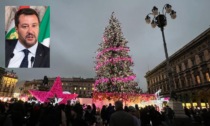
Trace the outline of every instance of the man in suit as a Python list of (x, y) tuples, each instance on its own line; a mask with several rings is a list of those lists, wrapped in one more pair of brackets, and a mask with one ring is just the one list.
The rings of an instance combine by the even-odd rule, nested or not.
[(49, 60), (50, 55), (49, 53), (50, 49), (47, 47), (43, 45), (38, 42), (39, 28), (40, 20), (38, 15), (36, 11), (30, 8), (24, 8), (16, 12), (15, 17), (15, 28), (17, 32), (18, 36), (18, 40), (6, 40), (5, 51), (5, 63), (6, 67), (11, 68), (38, 68), (36, 67), (43, 68), (49, 68), (50, 64), (49, 66), (50, 58)]

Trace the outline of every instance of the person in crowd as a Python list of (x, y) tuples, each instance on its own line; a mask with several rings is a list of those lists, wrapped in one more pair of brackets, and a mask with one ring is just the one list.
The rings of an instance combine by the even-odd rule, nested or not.
[(70, 123), (72, 123), (69, 125), (74, 126), (87, 126), (89, 125), (85, 122), (86, 121), (82, 119), (82, 115), (83, 111), (82, 106), (79, 104), (77, 104), (74, 106), (73, 107), (71, 110), (71, 116), (72, 118)]
[(191, 117), (190, 110), (185, 106), (184, 109), (185, 115), (187, 115), (190, 119)]
[(33, 101), (31, 104), (32, 107), (30, 111), (29, 109), (30, 114), (29, 112), (30, 117), (29, 115), (28, 119), (27, 126), (37, 126), (39, 120), (40, 112), (40, 105), (39, 104), (35, 104)]
[(59, 126), (61, 121), (60, 114), (57, 110), (53, 105), (48, 103), (44, 103), (43, 107), (41, 107), (41, 112), (39, 118), (39, 126)]
[(162, 121), (161, 118), (162, 120), (161, 114), (156, 110), (154, 106), (151, 106), (150, 109), (150, 119), (152, 123), (152, 126), (160, 126)]
[(5, 110), (6, 106), (6, 103), (0, 101), (0, 126), (3, 126), (7, 117), (6, 108)]
[(124, 106), (124, 111), (127, 112), (129, 112), (129, 109), (127, 105)]
[(166, 123), (170, 126), (173, 125), (173, 121), (175, 114), (173, 110), (168, 106), (166, 106), (165, 109), (165, 119)]
[(95, 114), (94, 115), (95, 111), (94, 113), (90, 105), (88, 105), (85, 111), (85, 115), (84, 115), (86, 123), (91, 126), (95, 124), (93, 123), (96, 123)]
[(133, 106), (129, 106), (128, 108), (128, 112), (132, 115), (136, 126), (141, 126), (141, 123), (139, 118), (137, 114), (138, 112)]
[(141, 109), (140, 112), (141, 118), (140, 116), (141, 121), (141, 125), (143, 126), (147, 126), (150, 125), (150, 116), (151, 116), (150, 112), (150, 108), (151, 107), (147, 106), (146, 107)]
[(60, 120), (59, 118), (59, 123), (60, 125), (58, 126), (67, 126), (67, 119), (65, 111), (65, 104), (61, 104), (59, 105), (58, 106), (58, 112), (59, 116)]
[(206, 108), (202, 110), (202, 114), (201, 115), (203, 122), (204, 126), (210, 126), (210, 113), (209, 110), (208, 112)]
[(109, 105), (106, 110), (107, 112), (107, 122), (109, 125), (110, 118), (113, 112), (114, 113), (115, 112), (114, 108), (115, 107), (111, 105), (113, 104), (109, 103)]
[(93, 102), (92, 106), (92, 110), (91, 113), (94, 115), (96, 115), (96, 106)]
[(108, 126), (107, 120), (108, 116), (108, 114), (106, 110), (107, 109), (105, 104), (104, 106), (103, 104), (101, 111), (101, 115), (103, 126)]
[(108, 126), (136, 126), (134, 121), (133, 116), (128, 113), (124, 111), (123, 110), (123, 105), (122, 101), (117, 101), (116, 100), (115, 105), (116, 112), (115, 112), (111, 115), (109, 124), (111, 124)]

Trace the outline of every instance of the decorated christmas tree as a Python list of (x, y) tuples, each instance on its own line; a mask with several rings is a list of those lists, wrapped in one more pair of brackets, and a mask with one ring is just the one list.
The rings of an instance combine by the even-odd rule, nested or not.
[(124, 38), (119, 21), (118, 20), (114, 15), (114, 13), (113, 12), (109, 21), (109, 25), (105, 28), (105, 31), (103, 35), (103, 40), (98, 50), (97, 51), (96, 62), (95, 60), (96, 66), (95, 65), (96, 75), (96, 79), (94, 87), (94, 94), (95, 94), (93, 98), (97, 98), (100, 97), (99, 94), (107, 94), (102, 96), (109, 98), (112, 97), (120, 96), (116, 99), (123, 98), (121, 99), (126, 99), (129, 97), (128, 95), (139, 93), (140, 89), (141, 88), (137, 88), (138, 84), (135, 81), (136, 76), (131, 68), (134, 64), (132, 59), (130, 55), (127, 53), (131, 50), (127, 46), (128, 41)]

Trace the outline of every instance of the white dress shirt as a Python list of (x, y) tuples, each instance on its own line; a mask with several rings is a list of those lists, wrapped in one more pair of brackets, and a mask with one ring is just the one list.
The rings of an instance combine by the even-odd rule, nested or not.
[[(8, 68), (20, 68), (20, 65), (22, 61), (25, 56), (24, 52), (22, 50), (26, 49), (19, 41), (20, 40), (18, 40), (16, 45), (13, 51), (14, 56), (11, 58), (9, 63)], [(32, 63), (31, 60), (33, 56), (35, 60), (35, 56), (38, 45), (38, 42), (36, 42), (36, 44), (29, 48), (28, 49), (30, 51), (28, 55), (28, 68), (32, 68), (33, 66), (34, 60)]]

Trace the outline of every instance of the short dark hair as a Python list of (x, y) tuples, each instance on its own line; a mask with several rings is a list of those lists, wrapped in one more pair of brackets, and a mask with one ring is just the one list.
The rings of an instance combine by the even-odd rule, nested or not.
[(28, 8), (25, 8), (18, 10), (15, 15), (15, 26), (17, 27), (19, 23), (19, 19), (20, 15), (23, 15), (21, 14), (26, 15), (36, 15), (37, 19), (38, 17), (39, 24), (40, 22), (39, 15), (38, 14), (34, 9)]
[(118, 110), (123, 110), (123, 105), (122, 101), (119, 101), (119, 100), (115, 102), (115, 109)]

